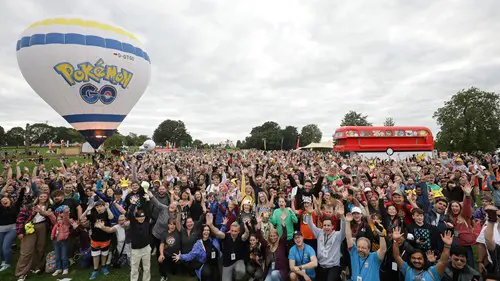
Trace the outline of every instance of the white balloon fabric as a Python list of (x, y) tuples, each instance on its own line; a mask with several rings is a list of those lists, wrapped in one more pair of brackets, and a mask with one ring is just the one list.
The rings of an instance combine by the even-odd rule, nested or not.
[(23, 32), (16, 46), (18, 63), (23, 76), (38, 95), (44, 100), (77, 130), (81, 133), (94, 148), (98, 148), (114, 132), (143, 94), (150, 80), (151, 64), (149, 56), (140, 42), (133, 34), (121, 28), (91, 20), (72, 18), (53, 18), (34, 23)]
[(152, 140), (147, 140), (143, 143), (142, 148), (143, 146), (145, 150), (149, 151), (153, 151), (156, 145), (154, 141)]

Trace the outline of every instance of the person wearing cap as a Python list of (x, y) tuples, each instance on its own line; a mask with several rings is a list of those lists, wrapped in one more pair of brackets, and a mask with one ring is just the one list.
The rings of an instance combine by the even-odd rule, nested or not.
[(322, 224), (322, 229), (320, 229), (314, 225), (312, 216), (309, 214), (305, 214), (305, 220), (317, 240), (317, 247), (318, 267), (316, 268), (317, 274), (317, 280), (334, 281), (340, 281), (341, 269), (340, 259), (341, 257), (341, 244), (345, 237), (344, 207), (339, 203), (336, 207), (336, 215), (341, 221), (339, 231), (335, 231), (333, 221), (331, 218), (324, 218)]
[[(371, 240), (365, 237), (358, 237), (355, 243), (352, 230), (351, 229), (351, 223), (354, 219), (354, 215), (351, 213), (347, 213), (345, 220), (346, 224), (345, 231), (347, 246), (349, 253), (351, 269), (351, 279), (358, 281), (380, 281), (380, 269), (381, 261), (383, 260), (387, 250), (385, 235), (379, 233), (379, 249), (375, 252), (370, 252), (371, 248)], [(355, 206), (352, 211), (358, 211)]]
[(308, 197), (303, 197), (303, 203), (304, 208), (301, 210), (297, 210), (294, 208), (294, 204), (292, 204), (292, 209), (296, 215), (299, 221), (299, 229), (303, 236), (305, 243), (309, 245), (315, 250), (317, 249), (317, 240), (314, 235), (306, 221), (304, 217), (308, 214), (313, 217), (313, 221), (316, 221), (317, 217), (316, 213), (313, 209), (313, 205), (312, 200)]
[[(443, 276), (441, 280), (444, 281), (452, 281), (456, 280), (461, 281), (477, 281), (482, 280), (481, 274), (472, 267), (467, 264), (467, 250), (459, 245), (452, 247), (450, 252), (451, 258), (451, 262), (449, 262)], [(429, 260), (429, 262), (433, 262), (433, 260)]]
[(130, 281), (137, 281), (139, 277), (139, 267), (142, 261), (142, 281), (149, 281), (151, 278), (151, 258), (150, 235), (150, 220), (151, 216), (149, 204), (151, 193), (144, 195), (144, 204), (142, 209), (137, 210), (135, 205), (139, 200), (135, 197), (131, 198), (131, 205), (128, 211), (127, 216), (130, 222), (128, 233), (130, 235), (131, 243), (131, 249), (130, 266), (131, 270), (130, 277)]
[(391, 195), (391, 201), (385, 204), (385, 208), (386, 207), (391, 204), (395, 206), (398, 212), (398, 214), (404, 218), (404, 222), (408, 225), (412, 223), (412, 216), (411, 211), (413, 207), (412, 205), (405, 202), (403, 193), (399, 187), (395, 189)]
[(293, 234), (293, 239), (295, 244), (290, 250), (288, 257), (289, 261), (290, 275), (290, 281), (308, 281), (315, 280), (316, 274), (314, 269), (318, 266), (318, 261), (314, 249), (310, 246), (304, 243), (304, 237), (300, 231), (295, 231)]
[(482, 225), (484, 225), (486, 218), (485, 206), (491, 205), (492, 203), (492, 201), (491, 196), (486, 193), (483, 193), (482, 197), (481, 195), (481, 199), (482, 205), (474, 211), (473, 216), (472, 216), (475, 222), (479, 222)]

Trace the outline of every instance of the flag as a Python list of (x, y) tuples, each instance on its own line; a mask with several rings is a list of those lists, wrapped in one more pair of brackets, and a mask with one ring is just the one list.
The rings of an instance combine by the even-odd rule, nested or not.
[(176, 149), (176, 143), (174, 141), (173, 145), (173, 149)]
[(298, 136), (296, 145), (296, 149), (299, 149), (300, 145), (300, 136)]
[(266, 141), (265, 137), (263, 140), (264, 144), (264, 150), (267, 150)]
[(283, 150), (283, 142), (284, 138), (282, 136), (281, 141), (281, 150)]
[(49, 151), (53, 152), (52, 151), (52, 141), (50, 141), (49, 144)]

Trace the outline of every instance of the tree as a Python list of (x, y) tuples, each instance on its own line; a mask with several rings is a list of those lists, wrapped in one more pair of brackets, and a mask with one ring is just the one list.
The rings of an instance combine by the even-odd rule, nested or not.
[(296, 143), (298, 136), (298, 130), (296, 127), (292, 126), (287, 126), (282, 131), (283, 149), (286, 150), (295, 149)]
[(192, 147), (201, 148), (203, 147), (203, 142), (200, 140), (199, 139), (195, 139), (192, 143)]
[(114, 149), (122, 147), (125, 141), (125, 136), (122, 135), (118, 133), (116, 133), (109, 137), (108, 137), (104, 143), (104, 148), (107, 149)]
[(478, 151), (487, 152), (491, 152), (497, 149), (500, 145), (500, 95), (493, 92), (486, 92), (474, 87), (472, 87), (466, 90), (464, 89), (456, 93), (450, 100), (445, 102), (444, 106), (438, 109), (433, 116), (440, 127), (440, 131), (436, 136), (437, 141), (436, 145), (439, 149), (447, 151), (466, 152), (474, 152)]
[(179, 120), (178, 121), (172, 120), (165, 120), (156, 128), (153, 135), (153, 140), (159, 145), (164, 145), (167, 141), (171, 143), (175, 143), (176, 147), (189, 146), (192, 141), (192, 137), (187, 131), (186, 127), (183, 121)]
[(392, 117), (388, 117), (385, 119), (384, 126), (395, 126), (395, 123)]
[(25, 130), (21, 127), (12, 127), (6, 134), (6, 139), (7, 145), (12, 146), (20, 146), (24, 144)]
[(61, 126), (57, 127), (53, 127), (52, 129), (54, 137), (51, 140), (55, 142), (59, 142), (61, 140), (65, 140), (70, 142), (71, 143), (81, 143), (85, 142), (85, 138), (78, 131), (73, 128), (63, 127), (64, 126)]
[(29, 136), (31, 143), (38, 144), (47, 143), (53, 140), (57, 142), (61, 141), (62, 140), (66, 141), (68, 139), (55, 139), (55, 134), (54, 127), (44, 123), (36, 123), (29, 126), (30, 129)]
[[(259, 126), (255, 127), (251, 129), (250, 135), (246, 138), (245, 142), (247, 148), (263, 149), (265, 148), (268, 150), (277, 150), (281, 148), (281, 129), (278, 123), (272, 121), (268, 121)], [(264, 139), (266, 144), (266, 147), (264, 147)]]
[(2, 146), (6, 144), (6, 136), (4, 128), (1, 125), (0, 128), (0, 146)]
[(345, 114), (340, 126), (372, 126), (372, 123), (367, 122), (367, 115), (364, 115), (364, 116), (360, 113), (351, 110), (347, 113)]
[(311, 143), (316, 142), (320, 142), (322, 137), (322, 133), (321, 131), (316, 124), (311, 124), (304, 126), (301, 130), (300, 141), (300, 145), (303, 146), (309, 145)]

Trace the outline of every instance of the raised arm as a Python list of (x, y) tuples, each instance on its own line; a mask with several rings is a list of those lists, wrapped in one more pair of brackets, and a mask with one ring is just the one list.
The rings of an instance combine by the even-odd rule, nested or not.
[(353, 246), (351, 224), (353, 217), (351, 213), (347, 213), (345, 219), (346, 223), (345, 228), (346, 240), (348, 249), (352, 248)]
[(383, 233), (379, 234), (379, 244), (380, 246), (378, 250), (377, 251), (377, 255), (380, 261), (382, 261), (383, 260), (385, 256), (387, 251), (387, 247), (386, 243), (385, 234), (381, 234)]
[(211, 213), (207, 213), (206, 216), (207, 225), (208, 225), (210, 229), (214, 236), (215, 236), (220, 239), (224, 239), (225, 237), (225, 233), (222, 232), (213, 225), (213, 216)]
[(402, 236), (401, 231), (399, 227), (395, 227), (394, 230), (392, 234), (393, 244), (393, 257), (397, 265), (399, 270), (403, 269), (404, 265), (404, 261), (401, 256), (399, 248), (401, 244), (401, 240)]
[(441, 237), (444, 244), (444, 247), (439, 261), (436, 265), (436, 270), (440, 276), (441, 277), (442, 277), (445, 271), (449, 258), (450, 254), (450, 250), (453, 240), (453, 234), (451, 231), (447, 231), (443, 234), (441, 234)]
[(313, 233), (316, 238), (318, 238), (321, 232), (321, 229), (320, 229), (314, 224), (312, 220), (312, 216), (309, 214), (308, 213), (305, 217), (306, 222), (309, 227)]

